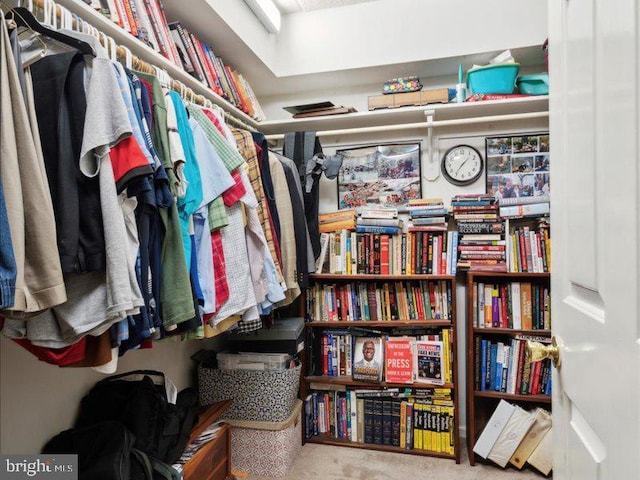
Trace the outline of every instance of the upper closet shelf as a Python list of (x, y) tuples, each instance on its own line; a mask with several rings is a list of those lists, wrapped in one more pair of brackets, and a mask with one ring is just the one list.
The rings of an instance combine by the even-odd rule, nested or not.
[(194, 92), (209, 99), (215, 104), (221, 107), (232, 116), (253, 128), (258, 129), (260, 124), (248, 115), (228, 102), (180, 68), (133, 36), (104, 16), (80, 0), (56, 0), (56, 3), (66, 8), (114, 40), (117, 44), (128, 48), (135, 55), (147, 62), (165, 70), (173, 80), (183, 83), (187, 87), (191, 88)]
[(294, 119), (261, 122), (260, 130), (269, 135), (271, 139), (277, 139), (271, 135), (289, 132), (308, 130), (327, 133), (347, 133), (353, 129), (371, 129), (377, 127), (399, 126), (401, 129), (403, 125), (421, 124), (425, 126), (431, 114), (434, 127), (477, 122), (477, 123), (495, 121), (501, 117), (505, 120), (519, 118), (516, 116), (544, 117), (548, 116), (548, 96), (532, 96), (503, 100), (495, 100), (463, 103), (437, 104), (415, 107), (404, 107), (396, 109), (388, 109), (312, 118)]

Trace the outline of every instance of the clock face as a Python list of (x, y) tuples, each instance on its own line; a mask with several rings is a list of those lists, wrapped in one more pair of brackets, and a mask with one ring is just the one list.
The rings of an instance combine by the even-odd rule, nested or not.
[(444, 155), (442, 159), (441, 169), (446, 179), (451, 183), (457, 185), (467, 185), (473, 183), (480, 177), (483, 167), (483, 159), (477, 149), (467, 145), (458, 145), (448, 150)]

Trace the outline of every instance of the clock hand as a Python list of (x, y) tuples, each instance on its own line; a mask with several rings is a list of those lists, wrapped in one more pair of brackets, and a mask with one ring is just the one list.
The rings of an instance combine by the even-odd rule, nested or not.
[(462, 167), (469, 159), (468, 156), (458, 167), (455, 173), (456, 175), (459, 172)]

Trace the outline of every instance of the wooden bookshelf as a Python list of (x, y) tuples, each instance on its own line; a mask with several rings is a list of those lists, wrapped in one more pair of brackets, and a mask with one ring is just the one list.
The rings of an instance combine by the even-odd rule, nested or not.
[[(406, 285), (415, 282), (445, 282), (446, 291), (443, 297), (447, 303), (447, 319), (438, 319), (410, 320), (406, 319), (377, 321), (315, 321), (313, 317), (315, 310), (308, 305), (308, 315), (312, 320), (306, 324), (307, 338), (306, 346), (307, 362), (307, 375), (303, 378), (304, 392), (312, 394), (311, 384), (320, 384), (337, 387), (326, 389), (340, 392), (361, 389), (378, 389), (397, 388), (402, 392), (406, 389), (412, 389), (413, 393), (421, 389), (449, 389), (453, 406), (453, 419), (451, 433), (454, 454), (444, 451), (434, 451), (415, 448), (408, 449), (395, 446), (376, 443), (362, 443), (322, 433), (308, 437), (307, 442), (349, 447), (452, 459), (460, 463), (460, 452), (458, 396), (457, 356), (456, 351), (456, 278), (452, 275), (351, 275), (319, 274), (310, 276), (312, 285), (343, 285), (347, 282), (356, 288), (360, 283), (387, 283), (392, 284), (401, 282)], [(449, 349), (452, 380), (442, 385), (418, 382), (411, 383), (375, 382), (355, 381), (349, 375), (330, 376), (322, 373), (322, 352), (318, 345), (324, 330), (348, 329), (353, 327), (366, 336), (366, 330), (371, 330), (374, 336), (377, 329), (384, 336), (387, 329), (399, 329), (400, 333), (395, 330), (392, 336), (410, 335), (416, 332), (427, 331), (440, 335), (443, 329), (449, 329), (451, 335)], [(378, 399), (386, 399), (390, 397), (381, 395), (380, 397), (364, 397)], [(396, 401), (403, 400), (401, 395)]]
[(391, 452), (442, 458), (456, 459), (456, 455), (426, 450), (419, 450), (413, 449), (409, 450), (398, 447), (382, 445), (358, 443), (347, 440), (337, 439), (326, 437), (315, 436), (307, 440), (310, 443), (322, 444), (364, 449), (370, 450)]
[(526, 409), (542, 407), (549, 411), (551, 407), (551, 396), (544, 394), (533, 394), (507, 393), (502, 391), (488, 390), (481, 391), (476, 388), (477, 363), (476, 338), (507, 342), (521, 335), (550, 338), (551, 334), (550, 329), (518, 329), (499, 327), (479, 327), (474, 325), (474, 283), (487, 283), (508, 284), (514, 282), (526, 282), (550, 289), (550, 273), (540, 273), (512, 272), (514, 273), (470, 271), (467, 274), (467, 405), (467, 436), (469, 459), (471, 465), (480, 462), (484, 463), (489, 462), (473, 452), (473, 448), (476, 442), (500, 400), (504, 400), (521, 406)]

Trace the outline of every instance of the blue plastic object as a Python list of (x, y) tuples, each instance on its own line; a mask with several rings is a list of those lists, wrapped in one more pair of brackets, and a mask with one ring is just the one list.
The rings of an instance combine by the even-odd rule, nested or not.
[(516, 84), (521, 94), (538, 95), (545, 95), (549, 94), (548, 73), (540, 73), (542, 74), (528, 75), (520, 75), (516, 81)]
[(519, 71), (520, 63), (502, 63), (473, 68), (467, 72), (467, 86), (473, 94), (511, 94), (514, 90), (515, 81)]

